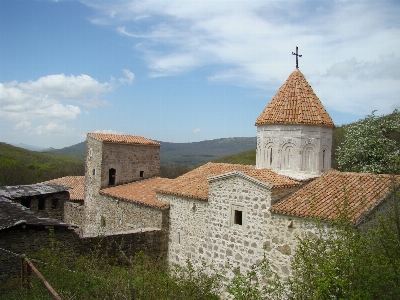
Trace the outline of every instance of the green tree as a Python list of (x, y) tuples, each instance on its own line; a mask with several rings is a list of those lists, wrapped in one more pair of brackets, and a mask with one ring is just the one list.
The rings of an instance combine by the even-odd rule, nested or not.
[(363, 119), (346, 127), (345, 138), (344, 142), (337, 148), (337, 157), (338, 167), (342, 171), (385, 173), (398, 173), (398, 168), (392, 168), (397, 165), (400, 152), (400, 142), (399, 138), (400, 132), (400, 110), (395, 110), (392, 114), (380, 116), (376, 116), (374, 112)]

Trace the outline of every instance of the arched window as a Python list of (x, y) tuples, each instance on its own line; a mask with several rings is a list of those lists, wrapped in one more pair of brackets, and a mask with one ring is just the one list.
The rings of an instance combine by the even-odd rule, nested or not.
[(272, 157), (272, 153), (273, 155), (272, 148), (271, 146), (269, 149), (269, 164), (271, 167), (272, 164), (272, 160), (273, 162)]
[(114, 168), (110, 168), (112, 169), (109, 169), (109, 185), (115, 185), (116, 174), (116, 170)]
[(330, 167), (330, 161), (329, 161), (330, 159), (329, 150), (325, 148), (322, 152), (322, 170), (324, 171), (329, 169)]

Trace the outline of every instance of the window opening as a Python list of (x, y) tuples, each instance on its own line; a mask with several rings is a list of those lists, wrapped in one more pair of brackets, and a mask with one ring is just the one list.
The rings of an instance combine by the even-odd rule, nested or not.
[(44, 210), (45, 208), (45, 199), (39, 199), (38, 202), (38, 210)]
[(144, 171), (140, 171), (140, 177), (144, 177)]
[(106, 225), (106, 220), (104, 216), (101, 216), (100, 222), (100, 226), (103, 227), (107, 226)]
[(325, 165), (325, 160), (326, 150), (323, 150), (323, 159), (322, 157), (323, 161), (323, 169), (324, 171), (326, 166)]
[(272, 164), (272, 147), (268, 150), (270, 150), (270, 162), (269, 163), (271, 167)]
[(92, 174), (95, 175), (96, 175), (96, 169), (93, 169)]
[(28, 199), (24, 198), (26, 199), (21, 199), (21, 205), (26, 206), (24, 207), (30, 208), (31, 203), (30, 199)]
[(112, 169), (109, 169), (109, 185), (115, 185), (116, 171), (114, 168), (110, 168)]
[(52, 208), (53, 209), (57, 209), (59, 200), (58, 198), (56, 198), (52, 199), (51, 209)]
[(235, 210), (234, 213), (234, 224), (241, 225), (243, 224), (243, 212), (239, 210)]

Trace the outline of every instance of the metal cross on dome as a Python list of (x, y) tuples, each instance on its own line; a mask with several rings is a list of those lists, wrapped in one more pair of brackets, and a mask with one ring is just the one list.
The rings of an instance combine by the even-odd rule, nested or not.
[(299, 55), (298, 52), (298, 48), (296, 45), (296, 53), (292, 52), (293, 53), (291, 54), (296, 56), (296, 69), (298, 69), (298, 57), (302, 57), (302, 55)]

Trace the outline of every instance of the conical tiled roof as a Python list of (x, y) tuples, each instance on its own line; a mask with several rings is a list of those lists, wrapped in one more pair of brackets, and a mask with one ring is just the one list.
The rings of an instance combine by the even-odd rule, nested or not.
[(329, 127), (333, 127), (334, 123), (319, 99), (316, 95), (300, 70), (296, 68), (290, 75), (284, 84), (280, 88), (277, 93), (269, 103), (257, 119), (255, 125), (276, 124), (298, 124), (317, 125)]

